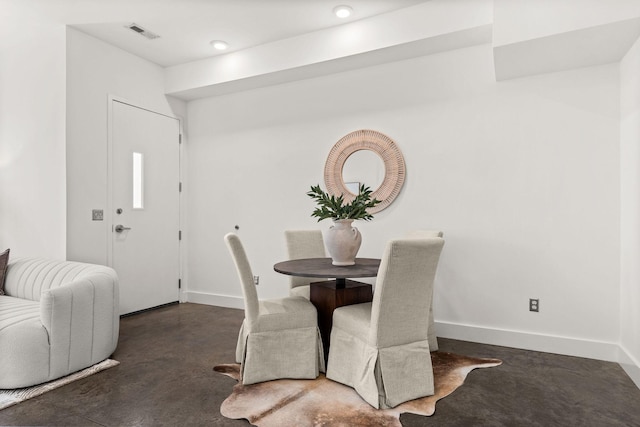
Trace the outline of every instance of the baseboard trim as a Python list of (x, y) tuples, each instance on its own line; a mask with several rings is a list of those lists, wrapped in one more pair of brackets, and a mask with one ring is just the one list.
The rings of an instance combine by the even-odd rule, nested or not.
[(231, 308), (244, 309), (244, 299), (240, 297), (198, 292), (188, 291), (184, 293), (187, 302)]
[(566, 337), (539, 334), (517, 331), (485, 328), (481, 327), (443, 322), (435, 322), (436, 333), (438, 337), (448, 338), (494, 345), (586, 358), (594, 359), (618, 363), (639, 389), (640, 387), (640, 363), (629, 355), (627, 351), (618, 343), (590, 340), (584, 340)]
[(620, 363), (620, 347), (617, 343), (589, 340), (584, 340), (566, 337), (530, 333), (510, 330), (492, 329), (475, 326), (442, 322), (435, 322), (437, 337), (448, 338), (508, 347), (594, 359)]
[(171, 302), (152, 307), (132, 312), (123, 314), (120, 315), (120, 318), (123, 318), (140, 314), (155, 310), (174, 305), (179, 304), (179, 301), (174, 301), (172, 302)]
[(627, 374), (636, 385), (640, 390), (640, 368), (637, 366), (630, 364), (620, 363), (620, 365)]
[(640, 363), (632, 357), (626, 349), (622, 346), (620, 346), (620, 360), (619, 364), (636, 385), (640, 389)]

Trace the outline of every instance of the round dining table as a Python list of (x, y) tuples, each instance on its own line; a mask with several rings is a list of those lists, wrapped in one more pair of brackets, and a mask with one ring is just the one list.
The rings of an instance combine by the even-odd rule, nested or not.
[(336, 288), (345, 288), (347, 278), (353, 278), (376, 277), (380, 263), (380, 259), (368, 258), (355, 258), (355, 265), (345, 266), (333, 266), (331, 258), (308, 258), (304, 259), (297, 259), (280, 262), (274, 265), (274, 270), (282, 274), (296, 276), (336, 279)]

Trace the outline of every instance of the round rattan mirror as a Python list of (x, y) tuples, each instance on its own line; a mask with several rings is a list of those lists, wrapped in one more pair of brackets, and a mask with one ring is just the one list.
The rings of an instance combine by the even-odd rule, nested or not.
[(343, 177), (343, 168), (348, 158), (354, 153), (361, 150), (370, 150), (379, 156), (384, 164), (384, 178), (381, 185), (373, 191), (372, 196), (382, 202), (370, 209), (369, 213), (376, 213), (388, 207), (398, 195), (404, 182), (405, 174), (405, 163), (401, 152), (393, 140), (387, 136), (379, 132), (371, 130), (359, 130), (350, 133), (341, 138), (332, 148), (325, 164), (324, 177), (328, 193), (336, 195), (342, 194), (346, 202), (352, 201), (355, 196), (345, 183)]

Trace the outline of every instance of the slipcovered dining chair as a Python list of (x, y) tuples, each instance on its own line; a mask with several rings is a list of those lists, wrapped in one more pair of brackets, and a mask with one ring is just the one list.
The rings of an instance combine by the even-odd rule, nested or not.
[[(320, 258), (327, 257), (321, 230), (285, 230), (285, 238), (289, 259)], [(320, 279), (314, 278), (294, 276), (290, 276), (290, 296), (301, 296), (310, 299), (310, 283)]]
[(428, 336), (428, 316), (431, 300), (433, 281), (444, 242), (442, 238), (392, 240), (388, 243), (383, 256), (376, 282), (376, 290), (371, 303), (356, 304), (337, 308), (334, 312), (326, 377), (351, 387), (367, 402), (375, 408), (392, 408), (406, 401), (434, 394), (434, 384)]
[(308, 300), (301, 297), (291, 297), (259, 301), (253, 278), (253, 274), (245, 251), (239, 237), (233, 233), (225, 235), (225, 240), (234, 261), (241, 284), (245, 302), (245, 318), (240, 330), (236, 350), (236, 361), (241, 364), (241, 381), (245, 385), (282, 378), (305, 379), (315, 379), (321, 371), (325, 371), (322, 343), (317, 325), (317, 310)]
[[(432, 304), (429, 311), (429, 345), (431, 351), (437, 351), (439, 348), (435, 327), (434, 317), (433, 310), (433, 304)], [(436, 230), (414, 230), (409, 232), (406, 236), (409, 238), (422, 238), (443, 237), (443, 232)]]

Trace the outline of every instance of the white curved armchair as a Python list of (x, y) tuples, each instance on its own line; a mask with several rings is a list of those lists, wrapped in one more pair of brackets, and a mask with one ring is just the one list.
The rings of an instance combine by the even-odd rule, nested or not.
[(253, 278), (253, 274), (243, 246), (238, 236), (232, 232), (225, 236), (225, 240), (234, 261), (241, 284), (245, 302), (245, 317), (239, 335), (236, 350), (236, 361), (241, 364), (241, 381), (246, 385), (280, 378), (313, 379), (319, 375), (319, 371), (324, 371), (324, 360), (322, 344), (317, 324), (317, 311), (310, 301), (302, 297), (292, 297), (259, 301)]
[[(285, 237), (289, 259), (320, 258), (327, 257), (323, 237), (321, 230), (285, 230)], [(290, 280), (290, 296), (301, 296), (310, 300), (310, 282), (317, 281), (321, 280), (316, 278), (293, 276), (289, 276)]]
[(388, 243), (381, 262), (372, 303), (357, 304), (338, 308), (334, 311), (327, 371), (327, 378), (353, 387), (362, 398), (375, 408), (390, 408), (406, 401), (434, 394), (433, 375), (428, 337), (428, 316), (431, 300), (433, 281), (444, 241), (440, 238), (394, 240)]
[(8, 264), (5, 286), (6, 295), (0, 296), (0, 389), (22, 388), (53, 380), (93, 365), (109, 357), (116, 348), (119, 334), (119, 306), (118, 279), (114, 270), (106, 266), (64, 261), (54, 261), (36, 258), (21, 258)]

